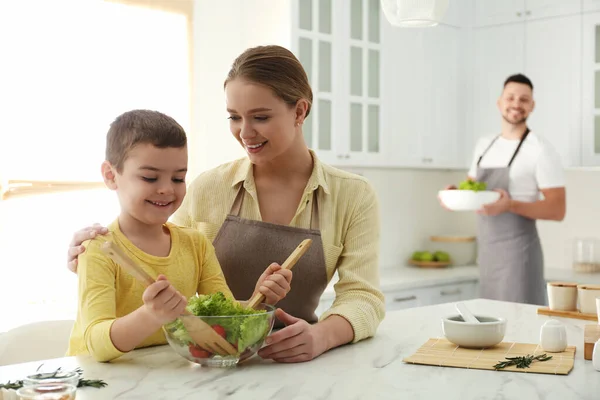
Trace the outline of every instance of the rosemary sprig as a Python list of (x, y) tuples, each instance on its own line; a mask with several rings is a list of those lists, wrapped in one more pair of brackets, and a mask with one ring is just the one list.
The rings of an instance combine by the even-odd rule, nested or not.
[(504, 358), (509, 361), (501, 361), (493, 367), (497, 370), (510, 366), (514, 365), (518, 368), (529, 368), (531, 363), (534, 361), (539, 361), (541, 362), (549, 360), (553, 357), (545, 354), (540, 355), (536, 356), (531, 355), (515, 357), (508, 357)]
[[(107, 386), (107, 383), (102, 380), (91, 380), (82, 378), (83, 371), (81, 368), (77, 368), (71, 372), (76, 372), (79, 376), (78, 388), (84, 387), (88, 387), (101, 388)], [(49, 373), (39, 373), (31, 376), (34, 378), (37, 379), (49, 379), (59, 377), (63, 373), (60, 367), (53, 372)], [(16, 390), (22, 388), (24, 383), (23, 380), (18, 380), (13, 382), (9, 381), (7, 383), (3, 384), (0, 383), (0, 389), (11, 389)], [(36, 370), (40, 371), (39, 370), (43, 364)]]

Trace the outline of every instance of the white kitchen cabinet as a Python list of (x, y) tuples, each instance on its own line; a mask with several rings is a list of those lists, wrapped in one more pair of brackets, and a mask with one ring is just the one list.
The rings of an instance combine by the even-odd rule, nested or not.
[[(582, 0), (504, 0), (500, 1), (496, 0), (475, 0), (475, 26), (479, 27), (496, 25), (555, 17), (578, 14), (582, 11)], [(592, 0), (587, 1), (598, 2)]]
[(451, 284), (446, 284), (417, 288), (388, 292), (384, 291), (385, 299), (386, 311), (391, 311), (408, 308), (432, 305), (451, 302), (462, 301), (476, 298), (478, 297), (476, 280), (475, 281)]
[(584, 166), (600, 166), (600, 13), (590, 13), (583, 16), (583, 25), (582, 72), (582, 108), (583, 112), (582, 121), (582, 135), (581, 140), (582, 162)]
[(475, 0), (475, 21), (474, 25), (478, 27), (502, 24), (519, 21), (523, 19), (525, 8), (525, 0)]
[(582, 3), (582, 8), (584, 13), (599, 11), (600, 11), (600, 0), (583, 0)]
[(529, 127), (535, 132), (547, 139), (561, 156), (563, 166), (572, 167), (581, 165), (581, 88), (582, 43), (581, 32), (581, 14), (563, 17), (525, 22), (525, 61), (524, 74), (532, 80), (534, 87), (535, 108), (528, 120)]
[(313, 148), (324, 162), (338, 166), (385, 166), (385, 149), (389, 148), (383, 135), (382, 117), (385, 91), (381, 86), (382, 45), (381, 25), (382, 19), (379, 0), (294, 0), (292, 11), (292, 51), (297, 55), (307, 72), (313, 91), (313, 108), (303, 127), (308, 146)]
[(386, 52), (387, 62), (382, 66), (383, 80), (388, 88), (395, 88), (388, 97), (393, 107), (383, 115), (384, 126), (389, 127), (391, 149), (388, 165), (402, 167), (451, 168), (459, 166), (462, 161), (463, 138), (464, 134), (461, 115), (464, 111), (459, 92), (460, 78), (459, 73), (460, 37), (460, 28), (442, 25), (431, 28), (421, 28), (401, 29), (385, 26), (383, 35), (389, 35), (388, 43), (393, 43), (398, 50)]
[(504, 82), (507, 77), (524, 70), (524, 41), (525, 25), (520, 23), (473, 29), (472, 47), (473, 57), (473, 78), (471, 102), (472, 127), (474, 136), (474, 144), (481, 137), (500, 133), (501, 116), (497, 106), (497, 101), (502, 91)]
[(560, 154), (564, 166), (579, 166), (581, 162), (580, 138), (581, 126), (581, 15), (558, 17), (473, 29), (473, 59), (474, 63), (472, 109), (474, 143), (480, 137), (500, 133), (501, 114), (497, 107), (497, 100), (501, 93), (504, 81), (509, 75), (521, 72), (528, 76), (533, 82), (536, 105), (528, 121), (528, 126), (534, 131), (546, 138)]

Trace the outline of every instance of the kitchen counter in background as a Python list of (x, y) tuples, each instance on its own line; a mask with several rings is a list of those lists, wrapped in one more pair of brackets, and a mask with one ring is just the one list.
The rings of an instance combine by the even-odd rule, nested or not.
[[(380, 281), (381, 289), (386, 297), (386, 309), (390, 310), (472, 299), (479, 297), (478, 292), (479, 270), (476, 265), (464, 266), (453, 266), (445, 268), (421, 268), (403, 265), (403, 266), (383, 268), (380, 271)], [(600, 284), (600, 273), (579, 273), (569, 269), (545, 269), (545, 281), (559, 281), (592, 284)], [(321, 298), (321, 302), (318, 311), (323, 311), (331, 305), (335, 296), (334, 286), (338, 279), (334, 276)]]
[[(43, 362), (47, 368), (61, 367), (67, 371), (81, 366), (87, 379), (104, 379), (109, 385), (102, 389), (84, 388), (77, 391), (77, 400), (106, 399), (218, 399), (225, 398), (251, 400), (256, 399), (408, 399), (480, 400), (505, 399), (544, 399), (548, 400), (569, 399), (597, 399), (600, 392), (600, 373), (594, 370), (591, 361), (583, 360), (583, 327), (588, 321), (559, 318), (566, 326), (568, 344), (576, 347), (574, 369), (567, 376), (440, 367), (406, 364), (401, 360), (411, 355), (430, 338), (443, 337), (440, 318), (456, 313), (453, 303), (388, 312), (374, 338), (335, 349), (309, 362), (294, 364), (278, 364), (255, 357), (244, 364), (232, 369), (213, 369), (196, 366), (183, 359), (167, 346), (134, 351), (110, 363), (98, 363), (87, 357), (62, 358)], [(536, 314), (536, 306), (485, 300), (473, 300), (466, 303), (468, 308), (475, 313), (507, 318), (506, 342), (538, 343), (540, 328), (549, 317)], [(30, 363), (0, 367), (0, 382), (22, 378), (38, 368), (40, 361)]]

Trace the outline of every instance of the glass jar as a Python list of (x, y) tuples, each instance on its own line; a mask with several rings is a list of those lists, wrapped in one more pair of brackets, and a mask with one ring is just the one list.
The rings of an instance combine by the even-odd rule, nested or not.
[(23, 381), (23, 386), (27, 387), (32, 386), (46, 384), (68, 384), (77, 387), (79, 382), (80, 375), (76, 371), (62, 372), (56, 372), (38, 373), (27, 376)]
[(600, 272), (600, 240), (595, 238), (578, 238), (574, 240), (573, 251), (573, 269), (577, 272), (589, 273)]
[(72, 385), (64, 383), (43, 383), (29, 386), (24, 386), (16, 391), (18, 399), (23, 400), (76, 400), (76, 387)]

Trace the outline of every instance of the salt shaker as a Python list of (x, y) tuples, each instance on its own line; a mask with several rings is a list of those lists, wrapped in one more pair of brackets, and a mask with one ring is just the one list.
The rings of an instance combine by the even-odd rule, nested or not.
[[(566, 349), (567, 345), (566, 329), (564, 325), (558, 321), (550, 318), (542, 327), (540, 333), (540, 342), (544, 351), (549, 352), (562, 352)], [(598, 351), (600, 352), (600, 346)], [(600, 359), (600, 354), (598, 356)]]
[(592, 359), (593, 367), (598, 371), (600, 371), (600, 338), (595, 344), (594, 346)]

